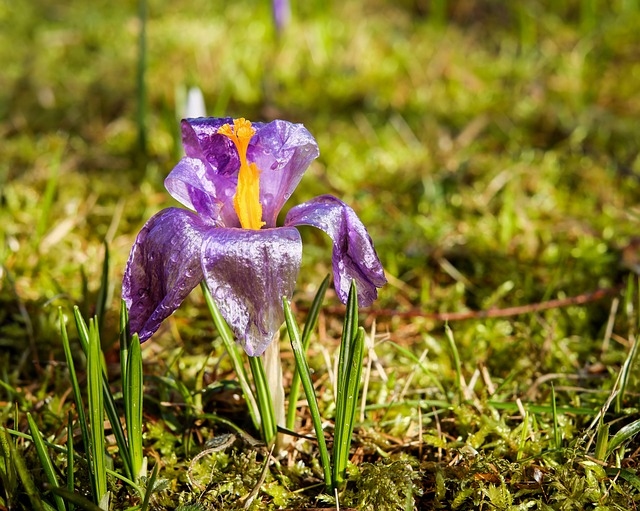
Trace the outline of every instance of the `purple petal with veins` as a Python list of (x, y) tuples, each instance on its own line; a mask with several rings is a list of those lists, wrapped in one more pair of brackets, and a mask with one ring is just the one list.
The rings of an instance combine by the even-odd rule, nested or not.
[(200, 257), (203, 240), (213, 229), (203, 224), (198, 216), (184, 209), (170, 208), (158, 213), (147, 222), (138, 235), (131, 251), (124, 274), (122, 295), (129, 311), (129, 325), (131, 333), (138, 333), (141, 341), (148, 339), (158, 328), (162, 321), (172, 314), (187, 296), (203, 279)]
[(249, 356), (261, 355), (277, 333), (284, 320), (282, 298), (291, 299), (300, 265), (302, 254), (302, 243), (297, 229), (284, 227), (264, 230), (228, 229), (216, 229), (214, 235), (208, 237), (202, 249), (202, 263), (206, 283), (222, 315)]
[(312, 136), (303, 125), (277, 120), (259, 127), (249, 146), (248, 155), (250, 161), (255, 162), (261, 172), (260, 179), (260, 197), (263, 209), (263, 219), (268, 227), (275, 227), (278, 214), (299, 183), (304, 173), (314, 159), (318, 157), (319, 151), (317, 144)]
[(285, 226), (310, 225), (322, 230), (330, 236), (333, 242), (333, 253), (332, 260), (335, 289), (341, 301), (346, 303), (352, 278), (356, 281), (358, 293), (359, 304), (364, 307), (369, 306), (377, 297), (377, 289), (386, 283), (383, 269), (366, 229), (351, 207), (333, 196), (323, 195), (296, 206), (289, 211), (285, 220)]

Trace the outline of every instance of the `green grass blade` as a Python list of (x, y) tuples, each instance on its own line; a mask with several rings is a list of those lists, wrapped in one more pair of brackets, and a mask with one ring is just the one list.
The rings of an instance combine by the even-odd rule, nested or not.
[(201, 286), (209, 311), (231, 361), (237, 376), (245, 398), (254, 427), (260, 431), (261, 425), (260, 412), (251, 388), (246, 370), (242, 361), (240, 353), (232, 333), (226, 322), (220, 313), (218, 308), (214, 301), (206, 284), (203, 282)]
[(606, 469), (606, 474), (613, 480), (620, 478), (623, 479), (633, 486), (636, 490), (640, 492), (640, 480), (635, 469), (623, 469), (611, 467)]
[(345, 375), (348, 370), (348, 361), (351, 357), (350, 350), (352, 346), (352, 340), (357, 336), (358, 316), (358, 312), (357, 293), (355, 281), (352, 282), (347, 301), (345, 319), (343, 325), (343, 329), (339, 354), (338, 371), (337, 377), (338, 385), (337, 393), (341, 392), (339, 381), (346, 382)]
[(325, 485), (327, 492), (331, 493), (333, 489), (330, 460), (322, 426), (322, 422), (308, 364), (306, 359), (304, 346), (301, 340), (299, 332), (289, 304), (285, 297), (283, 303), (285, 316), (285, 320), (295, 360), (296, 366), (308, 404), (318, 443), (325, 481)]
[(453, 333), (453, 332), (447, 323), (445, 326), (445, 334), (450, 348), (455, 370), (456, 378), (456, 388), (459, 402), (463, 402), (465, 399), (465, 393), (463, 381), (464, 381), (462, 373), (462, 366), (459, 354)]
[[(311, 333), (315, 330), (323, 301), (330, 282), (329, 275), (327, 275), (321, 284), (315, 296), (308, 314), (302, 334), (301, 343), (303, 352), (306, 356), (310, 341)], [(296, 404), (298, 400), (300, 385), (300, 376), (297, 364), (292, 379), (289, 396), (289, 407), (287, 411), (286, 426), (288, 430), (294, 430), (295, 426), (296, 412)]]
[[(583, 407), (564, 406), (558, 407), (556, 404), (556, 412), (560, 412), (562, 414), (570, 414), (591, 417), (599, 411), (593, 408)], [(504, 410), (514, 412), (519, 410), (518, 404), (514, 402), (510, 402), (489, 400), (488, 405), (498, 410)], [(550, 405), (539, 405), (525, 402), (523, 404), (526, 410), (534, 414), (553, 413), (553, 407)]]
[(638, 340), (636, 339), (632, 344), (621, 370), (619, 387), (620, 389), (617, 395), (616, 394), (615, 409), (616, 413), (621, 413), (624, 407), (624, 400), (631, 372), (631, 368), (635, 366), (636, 361), (638, 357)]
[(101, 508), (92, 502), (78, 494), (65, 488), (59, 487), (51, 488), (52, 493), (61, 497), (69, 503), (69, 509), (71, 509), (71, 505), (78, 506), (78, 508), (82, 509), (86, 511), (103, 511)]
[(81, 313), (80, 309), (76, 306), (74, 306), (73, 310), (76, 326), (79, 336), (80, 343), (84, 353), (88, 356), (89, 338), (89, 329)]
[(311, 334), (316, 327), (323, 302), (330, 283), (330, 277), (328, 274), (323, 280), (316, 294), (309, 310), (302, 334), (301, 342), (305, 352), (308, 348)]
[(90, 428), (91, 457), (90, 462), (93, 468), (92, 472), (95, 479), (95, 490), (94, 499), (96, 503), (100, 503), (107, 491), (105, 448), (104, 415), (102, 355), (96, 320), (90, 320), (89, 327), (88, 364), (87, 373), (89, 422)]
[(640, 419), (639, 419), (623, 427), (610, 439), (608, 447), (606, 451), (605, 460), (623, 443), (631, 439), (640, 433)]
[(127, 376), (126, 387), (122, 388), (125, 395), (125, 419), (127, 427), (128, 444), (133, 478), (136, 482), (143, 476), (142, 429), (143, 382), (142, 359), (140, 342), (137, 334), (133, 335), (129, 355), (127, 361)]
[(562, 437), (559, 425), (557, 406), (557, 404), (554, 386), (552, 384), (551, 389), (551, 406), (553, 426), (553, 433), (554, 445), (556, 449), (560, 449), (562, 445)]
[(129, 333), (128, 313), (125, 302), (121, 300), (120, 311), (120, 362), (122, 386), (125, 387), (127, 379), (127, 364), (129, 348), (131, 341)]
[(268, 445), (277, 438), (277, 425), (275, 417), (273, 402), (266, 376), (263, 363), (261, 357), (249, 357), (249, 363), (254, 382), (255, 394), (261, 419), (261, 430), (263, 439)]
[(428, 376), (441, 393), (442, 395), (446, 395), (446, 391), (439, 378), (436, 377), (429, 369), (423, 361), (410, 350), (392, 341), (388, 340), (386, 343), (394, 347), (394, 349), (410, 360), (412, 360), (415, 364), (421, 368), (424, 374)]
[(333, 482), (335, 487), (339, 488), (344, 484), (348, 460), (354, 427), (355, 416), (358, 400), (358, 391), (360, 386), (364, 352), (364, 329), (360, 327), (356, 336), (352, 341), (351, 356), (348, 366), (348, 371), (345, 376), (347, 380), (344, 385), (345, 391), (343, 396), (344, 402), (342, 406), (342, 421), (336, 421), (335, 427), (334, 462)]
[[(77, 377), (64, 317), (61, 307), (59, 309), (59, 322), (63, 348), (73, 391), (74, 399), (76, 406), (76, 411), (83, 441), (85, 452), (90, 458), (91, 446), (89, 428), (79, 383)], [(93, 494), (96, 494), (95, 479), (92, 474), (93, 466), (89, 462), (91, 490)]]
[(522, 420), (522, 428), (519, 440), (518, 448), (516, 458), (518, 461), (521, 460), (524, 455), (524, 451), (526, 443), (530, 433), (529, 423), (530, 421), (529, 412), (525, 411), (525, 414)]
[(609, 437), (609, 430), (610, 432), (609, 424), (603, 422), (601, 416), (600, 423), (597, 430), (596, 442), (595, 451), (595, 458), (601, 461), (605, 461), (607, 456), (607, 452)]
[[(122, 425), (120, 421), (120, 417), (110, 388), (106, 373), (103, 370), (102, 377), (103, 399), (103, 406), (109, 422), (124, 465), (125, 472), (129, 478), (132, 478), (131, 457), (130, 451)], [(102, 352), (100, 353), (102, 363)]]
[[(67, 489), (70, 493), (74, 493), (75, 485), (74, 471), (75, 469), (75, 455), (73, 439), (73, 419), (71, 411), (69, 411), (67, 427), (67, 450), (66, 454), (67, 458)], [(72, 502), (67, 507), (69, 511), (74, 511), (75, 506)]]
[(337, 380), (336, 407), (333, 453), (333, 486), (340, 488), (344, 481), (350, 446), (357, 401), (357, 395), (360, 382), (364, 352), (364, 331), (358, 328), (358, 310), (357, 289), (353, 280), (347, 302), (347, 308), (343, 327), (342, 338), (339, 356)]
[(0, 448), (1, 452), (0, 467), (0, 482), (2, 485), (6, 494), (11, 495), (15, 495), (17, 484), (16, 472), (12, 462), (11, 447), (9, 444), (11, 440), (7, 431), (0, 427)]
[(144, 498), (142, 503), (140, 507), (140, 511), (147, 511), (149, 507), (150, 499), (151, 495), (153, 492), (155, 485), (159, 469), (159, 465), (160, 464), (156, 463), (153, 469), (150, 477), (147, 483)]
[(22, 455), (8, 436), (8, 431), (1, 427), (0, 430), (4, 438), (2, 447), (7, 446), (9, 453), (9, 457), (29, 499), (31, 506), (34, 511), (45, 511), (44, 504), (36, 487), (30, 472)]
[[(56, 472), (43, 440), (42, 435), (31, 414), (27, 412), (27, 419), (29, 427), (40, 463), (49, 484), (54, 487), (58, 487), (59, 483), (57, 479)], [(63, 500), (59, 495), (54, 495), (54, 498), (58, 511), (67, 511)]]
[(49, 170), (49, 174), (44, 192), (41, 197), (41, 201), (39, 205), (39, 216), (36, 228), (36, 235), (35, 239), (36, 243), (40, 242), (52, 219), (51, 212), (56, 197), (56, 193), (58, 189), (60, 172), (60, 165), (66, 144), (61, 146), (52, 154), (51, 161), (47, 166)]
[[(102, 376), (103, 400), (103, 406), (111, 425), (116, 442), (118, 446), (119, 452), (124, 464), (125, 470), (129, 478), (133, 478), (129, 449), (116, 405), (110, 388), (102, 351), (100, 349), (99, 354), (99, 359)], [(90, 340), (90, 330), (81, 314), (79, 307), (74, 307), (74, 316), (80, 340), (84, 353), (88, 356)]]
[[(351, 356), (352, 342), (355, 337), (358, 320), (357, 294), (353, 280), (348, 297), (339, 353), (335, 395), (336, 407), (335, 424), (342, 424), (344, 421), (345, 386), (347, 381), (346, 374), (348, 370), (348, 362)], [(341, 444), (334, 437), (334, 464), (336, 459), (336, 446)]]

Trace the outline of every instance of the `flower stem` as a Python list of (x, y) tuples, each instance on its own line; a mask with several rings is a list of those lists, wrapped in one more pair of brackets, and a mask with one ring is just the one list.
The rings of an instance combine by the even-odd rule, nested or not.
[[(279, 334), (276, 334), (275, 337), (261, 357), (265, 372), (267, 385), (269, 389), (273, 405), (274, 419), (276, 426), (285, 427), (285, 395), (283, 383), (283, 375), (282, 362), (280, 353)], [(281, 434), (277, 434), (276, 449), (279, 450), (286, 446), (286, 442), (288, 438)]]
[(267, 444), (271, 444), (276, 438), (277, 434), (277, 423), (276, 423), (272, 397), (267, 380), (263, 363), (261, 357), (248, 357), (251, 370), (253, 377), (256, 394), (257, 404), (260, 413), (261, 421), (261, 430), (263, 439)]

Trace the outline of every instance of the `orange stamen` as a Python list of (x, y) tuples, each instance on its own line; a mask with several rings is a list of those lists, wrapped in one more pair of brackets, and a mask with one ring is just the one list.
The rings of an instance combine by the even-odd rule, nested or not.
[(225, 124), (218, 129), (218, 133), (227, 137), (233, 142), (237, 149), (240, 160), (240, 167), (236, 192), (233, 199), (234, 208), (238, 216), (242, 228), (258, 230), (266, 223), (262, 221), (262, 206), (259, 200), (259, 180), (260, 172), (255, 163), (247, 162), (247, 152), (249, 143), (256, 130), (251, 126), (251, 122), (243, 118), (234, 119), (233, 127), (229, 124)]

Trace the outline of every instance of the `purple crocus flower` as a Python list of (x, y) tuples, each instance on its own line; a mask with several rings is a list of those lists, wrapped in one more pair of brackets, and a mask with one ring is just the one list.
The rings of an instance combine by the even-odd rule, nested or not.
[(290, 210), (282, 227), (276, 227), (277, 215), (298, 184), (305, 170), (319, 153), (315, 140), (302, 125), (279, 120), (268, 123), (251, 123), (244, 119), (212, 118), (182, 120), (182, 138), (186, 154), (166, 178), (165, 185), (171, 195), (190, 210), (172, 207), (159, 212), (144, 225), (132, 247), (123, 278), (123, 298), (128, 308), (131, 333), (138, 333), (141, 341), (147, 340), (200, 282), (205, 281), (221, 313), (248, 355), (257, 356), (263, 353), (284, 321), (282, 298), (291, 299), (302, 256), (301, 238), (295, 226), (312, 225), (324, 231), (333, 239), (333, 269), (336, 292), (342, 302), (346, 302), (351, 280), (356, 279), (360, 305), (368, 306), (376, 299), (378, 290), (386, 281), (382, 267), (366, 229), (353, 210), (343, 202), (330, 195), (319, 196)]
[(274, 21), (278, 33), (282, 33), (289, 22), (291, 15), (290, 5), (289, 0), (272, 0), (272, 6)]

